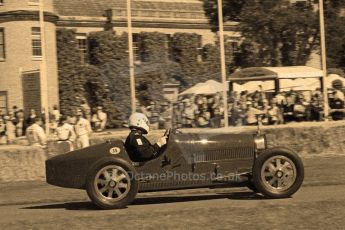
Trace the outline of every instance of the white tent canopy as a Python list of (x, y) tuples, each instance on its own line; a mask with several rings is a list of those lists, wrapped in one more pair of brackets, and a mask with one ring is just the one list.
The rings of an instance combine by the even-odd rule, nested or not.
[[(208, 80), (208, 81), (201, 83), (199, 83), (188, 89), (179, 94), (181, 95), (194, 94), (215, 94), (215, 93), (223, 91), (224, 87), (225, 86), (221, 83), (217, 81), (213, 80)], [(226, 84), (226, 90), (228, 90), (228, 84)]]
[[(298, 90), (296, 91), (314, 90), (320, 87), (320, 80), (323, 74), (322, 70), (311, 67), (305, 66), (288, 66), (284, 67), (256, 67), (246, 68), (235, 73), (230, 76), (230, 82), (233, 78), (233, 87), (234, 91), (242, 91), (246, 90), (251, 92), (259, 89), (260, 84), (265, 91), (275, 91), (275, 86), (274, 81), (279, 81), (279, 90), (281, 91)], [(327, 88), (334, 79), (328, 79), (327, 84)], [(244, 84), (236, 83), (240, 82)]]
[[(297, 91), (311, 91), (315, 90), (320, 87), (320, 79), (318, 78), (298, 78), (294, 79), (281, 79), (280, 82), (280, 91), (290, 91), (291, 89)], [(239, 92), (247, 90), (247, 91), (252, 92), (259, 90), (259, 85), (261, 85), (264, 91), (274, 91), (274, 82), (272, 81), (250, 81), (241, 85), (241, 84), (233, 83), (234, 90)], [(340, 80), (343, 84), (345, 87), (345, 78), (335, 74), (331, 74), (327, 76), (326, 80), (326, 84), (327, 88), (332, 88), (332, 82), (335, 80)]]
[(285, 67), (262, 67), (264, 68), (271, 71), (276, 73), (278, 78), (281, 79), (287, 79), (306, 78), (315, 78), (324, 76), (322, 70), (311, 67), (305, 66), (289, 66)]

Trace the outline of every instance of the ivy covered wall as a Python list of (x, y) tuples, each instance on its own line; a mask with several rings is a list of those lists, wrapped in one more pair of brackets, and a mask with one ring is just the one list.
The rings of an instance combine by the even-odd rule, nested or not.
[[(115, 127), (121, 126), (122, 122), (127, 119), (130, 114), (130, 91), (128, 61), (128, 42), (126, 33), (118, 35), (113, 31), (92, 32), (88, 36), (88, 43), (89, 63), (81, 65), (81, 63), (75, 31), (61, 28), (57, 33), (58, 59), (61, 112), (70, 113), (81, 104), (81, 100), (86, 100), (91, 107), (103, 106), (111, 118), (110, 126)], [(164, 83), (179, 82), (181, 91), (197, 83), (212, 79), (220, 81), (220, 72), (219, 49), (217, 44), (208, 44), (202, 47), (199, 35), (194, 33), (179, 33), (169, 36), (165, 34), (156, 32), (143, 32), (136, 35), (137, 55), (135, 66), (136, 96), (140, 104), (146, 106), (152, 102), (159, 103), (164, 101), (163, 94)], [(227, 64), (230, 68), (232, 61), (231, 57), (232, 53), (231, 47), (227, 47)]]

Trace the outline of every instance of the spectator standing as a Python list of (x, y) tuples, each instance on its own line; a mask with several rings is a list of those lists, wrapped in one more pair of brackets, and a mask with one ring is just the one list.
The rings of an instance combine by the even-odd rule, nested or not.
[(286, 100), (286, 104), (283, 106), (284, 110), (284, 120), (285, 122), (289, 122), (294, 121), (294, 103), (295, 103), (294, 99), (291, 95), (287, 95)]
[(8, 113), (9, 121), (10, 119), (15, 126), (16, 120), (16, 118), (14, 112), (11, 110), (9, 110)]
[(276, 102), (278, 106), (282, 106), (286, 104), (286, 99), (285, 95), (284, 95), (280, 92), (278, 92), (275, 97)]
[(6, 130), (7, 142), (8, 144), (12, 144), (16, 137), (16, 128), (10, 116), (4, 116), (4, 121), (6, 126)]
[(195, 103), (199, 109), (202, 105), (203, 103), (203, 97), (199, 95), (197, 97), (196, 95), (195, 102)]
[(305, 121), (306, 117), (306, 107), (302, 98), (298, 98), (297, 100), (296, 98), (296, 102), (293, 107), (294, 118), (296, 118), (293, 120), (298, 121)]
[(97, 110), (96, 108), (92, 108), (92, 112), (91, 123), (93, 130), (96, 130), (100, 129), (100, 120), (98, 116)]
[(180, 103), (175, 103), (173, 107), (173, 127), (177, 128), (181, 128), (182, 126), (182, 115), (184, 108), (184, 106), (182, 102), (178, 102)]
[(30, 113), (28, 118), (27, 119), (26, 123), (29, 125), (35, 123), (35, 119), (37, 116), (35, 109), (30, 109)]
[(269, 101), (267, 99), (263, 99), (262, 102), (263, 105), (261, 111), (263, 112), (262, 123), (264, 125), (268, 125), (269, 123), (269, 112), (271, 108), (270, 104), (269, 106)]
[(155, 103), (154, 104), (153, 100), (147, 108), (147, 116), (149, 120), (150, 124), (150, 128), (154, 129), (152, 130), (157, 130), (159, 125), (159, 112), (157, 107)]
[(265, 113), (262, 112), (264, 111), (258, 110), (260, 109), (255, 108), (252, 102), (247, 102), (248, 107), (247, 114), (247, 125), (257, 125), (258, 121), (257, 116)]
[(178, 106), (177, 107), (176, 117), (177, 119), (177, 128), (181, 128), (185, 122), (184, 121), (184, 117), (182, 115), (184, 111), (184, 104), (183, 102), (179, 102)]
[(69, 151), (73, 151), (74, 149), (74, 143), (76, 139), (76, 135), (73, 126), (67, 122), (67, 116), (64, 115), (60, 117), (60, 120), (57, 128), (56, 129), (56, 135), (58, 139), (58, 143), (67, 143), (69, 147), (68, 150)]
[(30, 145), (34, 146), (38, 146), (44, 148), (45, 148), (47, 143), (46, 140), (46, 136), (44, 130), (41, 126), (42, 126), (42, 122), (41, 118), (37, 117), (33, 118), (35, 119), (30, 120), (29, 126), (26, 130), (26, 136), (28, 140)]
[(17, 112), (19, 112), (18, 108), (15, 104), (12, 108), (13, 114), (14, 112), (14, 117), (18, 116), (17, 115)]
[(104, 112), (102, 107), (100, 106), (98, 106), (97, 109), (97, 115), (99, 122), (99, 128), (96, 130), (100, 132), (100, 131), (104, 131), (106, 126), (107, 120), (107, 114)]
[(336, 97), (341, 100), (344, 101), (345, 99), (344, 93), (340, 90), (336, 89), (335, 90), (335, 95), (334, 93), (335, 97)]
[(242, 91), (239, 96), (240, 104), (246, 103), (248, 100), (248, 91)]
[(6, 129), (6, 125), (2, 116), (0, 116), (0, 145), (4, 145), (7, 144)]
[(197, 117), (197, 126), (201, 128), (204, 128), (209, 127), (210, 123), (210, 112), (209, 114), (207, 104), (203, 104), (202, 109), (201, 107), (200, 112), (198, 116)]
[(344, 111), (345, 113), (344, 106), (344, 101), (340, 98), (339, 94), (336, 93), (338, 92), (333, 92), (333, 99), (329, 101), (330, 110), (330, 114), (333, 120), (337, 121), (338, 120), (343, 120), (344, 116)]
[(220, 106), (218, 106), (213, 109), (214, 113), (214, 115), (210, 120), (210, 124), (212, 128), (220, 128), (221, 126), (222, 114)]
[(54, 104), (53, 109), (50, 113), (50, 127), (51, 133), (55, 133), (56, 131), (56, 127), (57, 129), (60, 118), (60, 112), (57, 106), (55, 105)]
[(77, 147), (80, 148), (84, 148), (90, 146), (89, 136), (91, 135), (92, 131), (90, 123), (87, 119), (83, 118), (83, 113), (81, 109), (78, 109), (76, 113), (77, 119), (75, 126), (75, 130), (77, 138)]
[(82, 111), (85, 116), (85, 117), (90, 123), (91, 119), (91, 109), (89, 105), (85, 100), (81, 100), (81, 104), (80, 106)]
[(61, 115), (59, 110), (56, 104), (55, 106), (54, 104), (53, 109), (51, 113), (51, 117), (52, 115), (51, 119), (57, 122), (61, 121), (60, 120), (60, 117)]
[(310, 106), (310, 115), (309, 120), (312, 121), (320, 121), (322, 119), (322, 115), (321, 114), (323, 109), (322, 100), (320, 100), (321, 96), (320, 94), (316, 93), (315, 92), (311, 99)]
[(274, 125), (281, 124), (285, 123), (283, 121), (283, 117), (280, 109), (275, 101), (273, 101), (272, 104), (271, 108), (268, 110), (269, 118), (269, 124)]
[(15, 115), (16, 123), (15, 121), (16, 131), (16, 136), (19, 137), (23, 136), (24, 135), (24, 131), (26, 127), (24, 126), (26, 125), (24, 119), (24, 114), (23, 110), (20, 110), (16, 112)]
[(194, 125), (195, 117), (196, 105), (191, 103), (192, 102), (188, 99), (185, 99), (184, 102), (184, 109), (182, 115), (184, 123), (183, 122), (183, 127), (186, 128), (192, 128)]
[(162, 105), (162, 117), (164, 124), (164, 129), (168, 129), (172, 127), (172, 107), (168, 102), (164, 102)]

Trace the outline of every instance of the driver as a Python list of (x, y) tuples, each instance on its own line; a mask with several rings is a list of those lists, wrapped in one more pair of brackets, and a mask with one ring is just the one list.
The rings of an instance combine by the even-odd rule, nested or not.
[(125, 147), (132, 161), (138, 162), (147, 161), (158, 157), (161, 152), (162, 147), (166, 145), (167, 141), (167, 136), (164, 136), (159, 139), (156, 144), (152, 145), (143, 135), (148, 133), (149, 129), (149, 120), (144, 114), (140, 113), (135, 113), (130, 116), (129, 121), (129, 127), (131, 131), (127, 138), (125, 142)]

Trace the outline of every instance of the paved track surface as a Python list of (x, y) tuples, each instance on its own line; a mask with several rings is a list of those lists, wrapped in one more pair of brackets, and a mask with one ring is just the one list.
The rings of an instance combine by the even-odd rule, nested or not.
[(59, 188), (48, 185), (42, 182), (8, 183), (0, 185), (0, 223), (1, 229), (102, 229), (223, 229), (344, 229), (345, 223), (345, 157), (337, 156), (304, 159), (306, 170), (305, 184), (292, 198), (276, 200), (272, 199), (266, 199), (243, 188), (210, 190), (206, 189), (201, 189), (174, 191), (144, 194), (140, 194), (133, 204), (122, 210), (98, 210), (88, 200), (84, 191)]

